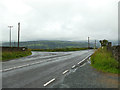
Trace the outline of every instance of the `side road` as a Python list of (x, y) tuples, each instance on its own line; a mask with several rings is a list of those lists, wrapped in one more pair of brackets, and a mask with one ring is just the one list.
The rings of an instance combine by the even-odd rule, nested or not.
[(61, 84), (55, 85), (52, 87), (61, 88), (116, 88), (120, 87), (120, 81), (118, 81), (118, 76), (119, 78), (118, 74), (113, 74), (100, 72), (96, 70), (89, 65), (91, 64), (87, 62), (83, 67), (79, 67), (75, 72), (71, 73), (64, 78), (63, 82), (59, 83)]

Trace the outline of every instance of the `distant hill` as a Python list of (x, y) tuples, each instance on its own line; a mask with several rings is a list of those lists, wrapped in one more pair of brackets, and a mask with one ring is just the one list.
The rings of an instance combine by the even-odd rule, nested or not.
[[(87, 41), (75, 41), (77, 42), (73, 41), (61, 41), (55, 40), (57, 41), (53, 40), (55, 41), (44, 40), (40, 40), (42, 41), (30, 41), (20, 42), (20, 46), (23, 47), (27, 47), (33, 49), (48, 49), (63, 48), (69, 48), (73, 47), (76, 48), (87, 47), (88, 44)], [(3, 44), (2, 42), (2, 46), (9, 46), (9, 42), (4, 42)], [(12, 46), (17, 46), (17, 42), (13, 43), (15, 42), (12, 42)], [(92, 47), (94, 47), (94, 42), (91, 42), (90, 45)], [(99, 47), (99, 43), (97, 46)]]

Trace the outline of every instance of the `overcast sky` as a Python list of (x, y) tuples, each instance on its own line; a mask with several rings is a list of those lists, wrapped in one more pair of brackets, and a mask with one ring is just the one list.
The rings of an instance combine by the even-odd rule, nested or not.
[(73, 41), (86, 40), (88, 36), (93, 40), (96, 39), (100, 40), (101, 39), (115, 40), (118, 39), (118, 1), (120, 0), (0, 0), (0, 31), (2, 35), (2, 37), (1, 41), (9, 41), (9, 31), (8, 25), (12, 25), (13, 26), (12, 31), (12, 41), (17, 41), (17, 25), (19, 21), (21, 24), (20, 39), (21, 41), (40, 40), (71, 40)]

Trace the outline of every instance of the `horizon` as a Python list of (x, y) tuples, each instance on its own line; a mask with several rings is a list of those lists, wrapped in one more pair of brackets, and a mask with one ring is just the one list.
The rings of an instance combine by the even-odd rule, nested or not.
[[(89, 41), (87, 39), (85, 40), (78, 40), (80, 41), (74, 40), (75, 41), (71, 40), (31, 40), (25, 41), (21, 41), (19, 42), (24, 42), (35, 41), (65, 41), (76, 42), (80, 42), (85, 41), (83, 42), (87, 41), (85, 42)], [(106, 39), (106, 40), (110, 41), (114, 42), (112, 41), (118, 42), (118, 40), (110, 40)], [(1, 42), (5, 42), (9, 43), (9, 41), (0, 41)], [(89, 40), (93, 42), (96, 40), (91, 40)], [(97, 40), (95, 41), (99, 42), (101, 40)], [(19, 41), (10, 41), (13, 42), (17, 42)], [(104, 39), (103, 38), (103, 40), (104, 40)]]

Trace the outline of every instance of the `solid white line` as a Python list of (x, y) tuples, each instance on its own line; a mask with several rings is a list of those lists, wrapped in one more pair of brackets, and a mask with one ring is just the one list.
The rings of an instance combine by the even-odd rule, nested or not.
[(2, 70), (3, 71), (13, 70), (12, 69), (14, 68), (10, 68)]
[(78, 63), (79, 65), (81, 63), (88, 58), (88, 57), (92, 55), (91, 53), (90, 55), (89, 55), (83, 59), (83, 60)]
[(86, 64), (85, 62), (84, 64), (79, 67), (82, 67), (86, 65)]
[(53, 78), (53, 79), (49, 81), (43, 85), (44, 87), (53, 82), (54, 80), (55, 82), (55, 78)]
[(35, 62), (35, 64), (42, 63), (40, 62)]
[(16, 68), (22, 68), (24, 66), (19, 66)]
[(70, 70), (66, 70), (61, 74), (64, 74), (68, 72)]
[(79, 64), (83, 61), (81, 61), (77, 64)]
[(25, 65), (21, 65), (21, 67), (29, 66), (26, 64)]
[(31, 65), (33, 65), (41, 62), (34, 62), (36, 63), (27, 64), (19, 66), (6, 69), (2, 70), (0, 70), (0, 71), (4, 72), (2, 71), (7, 71), (20, 68), (25, 67)]

